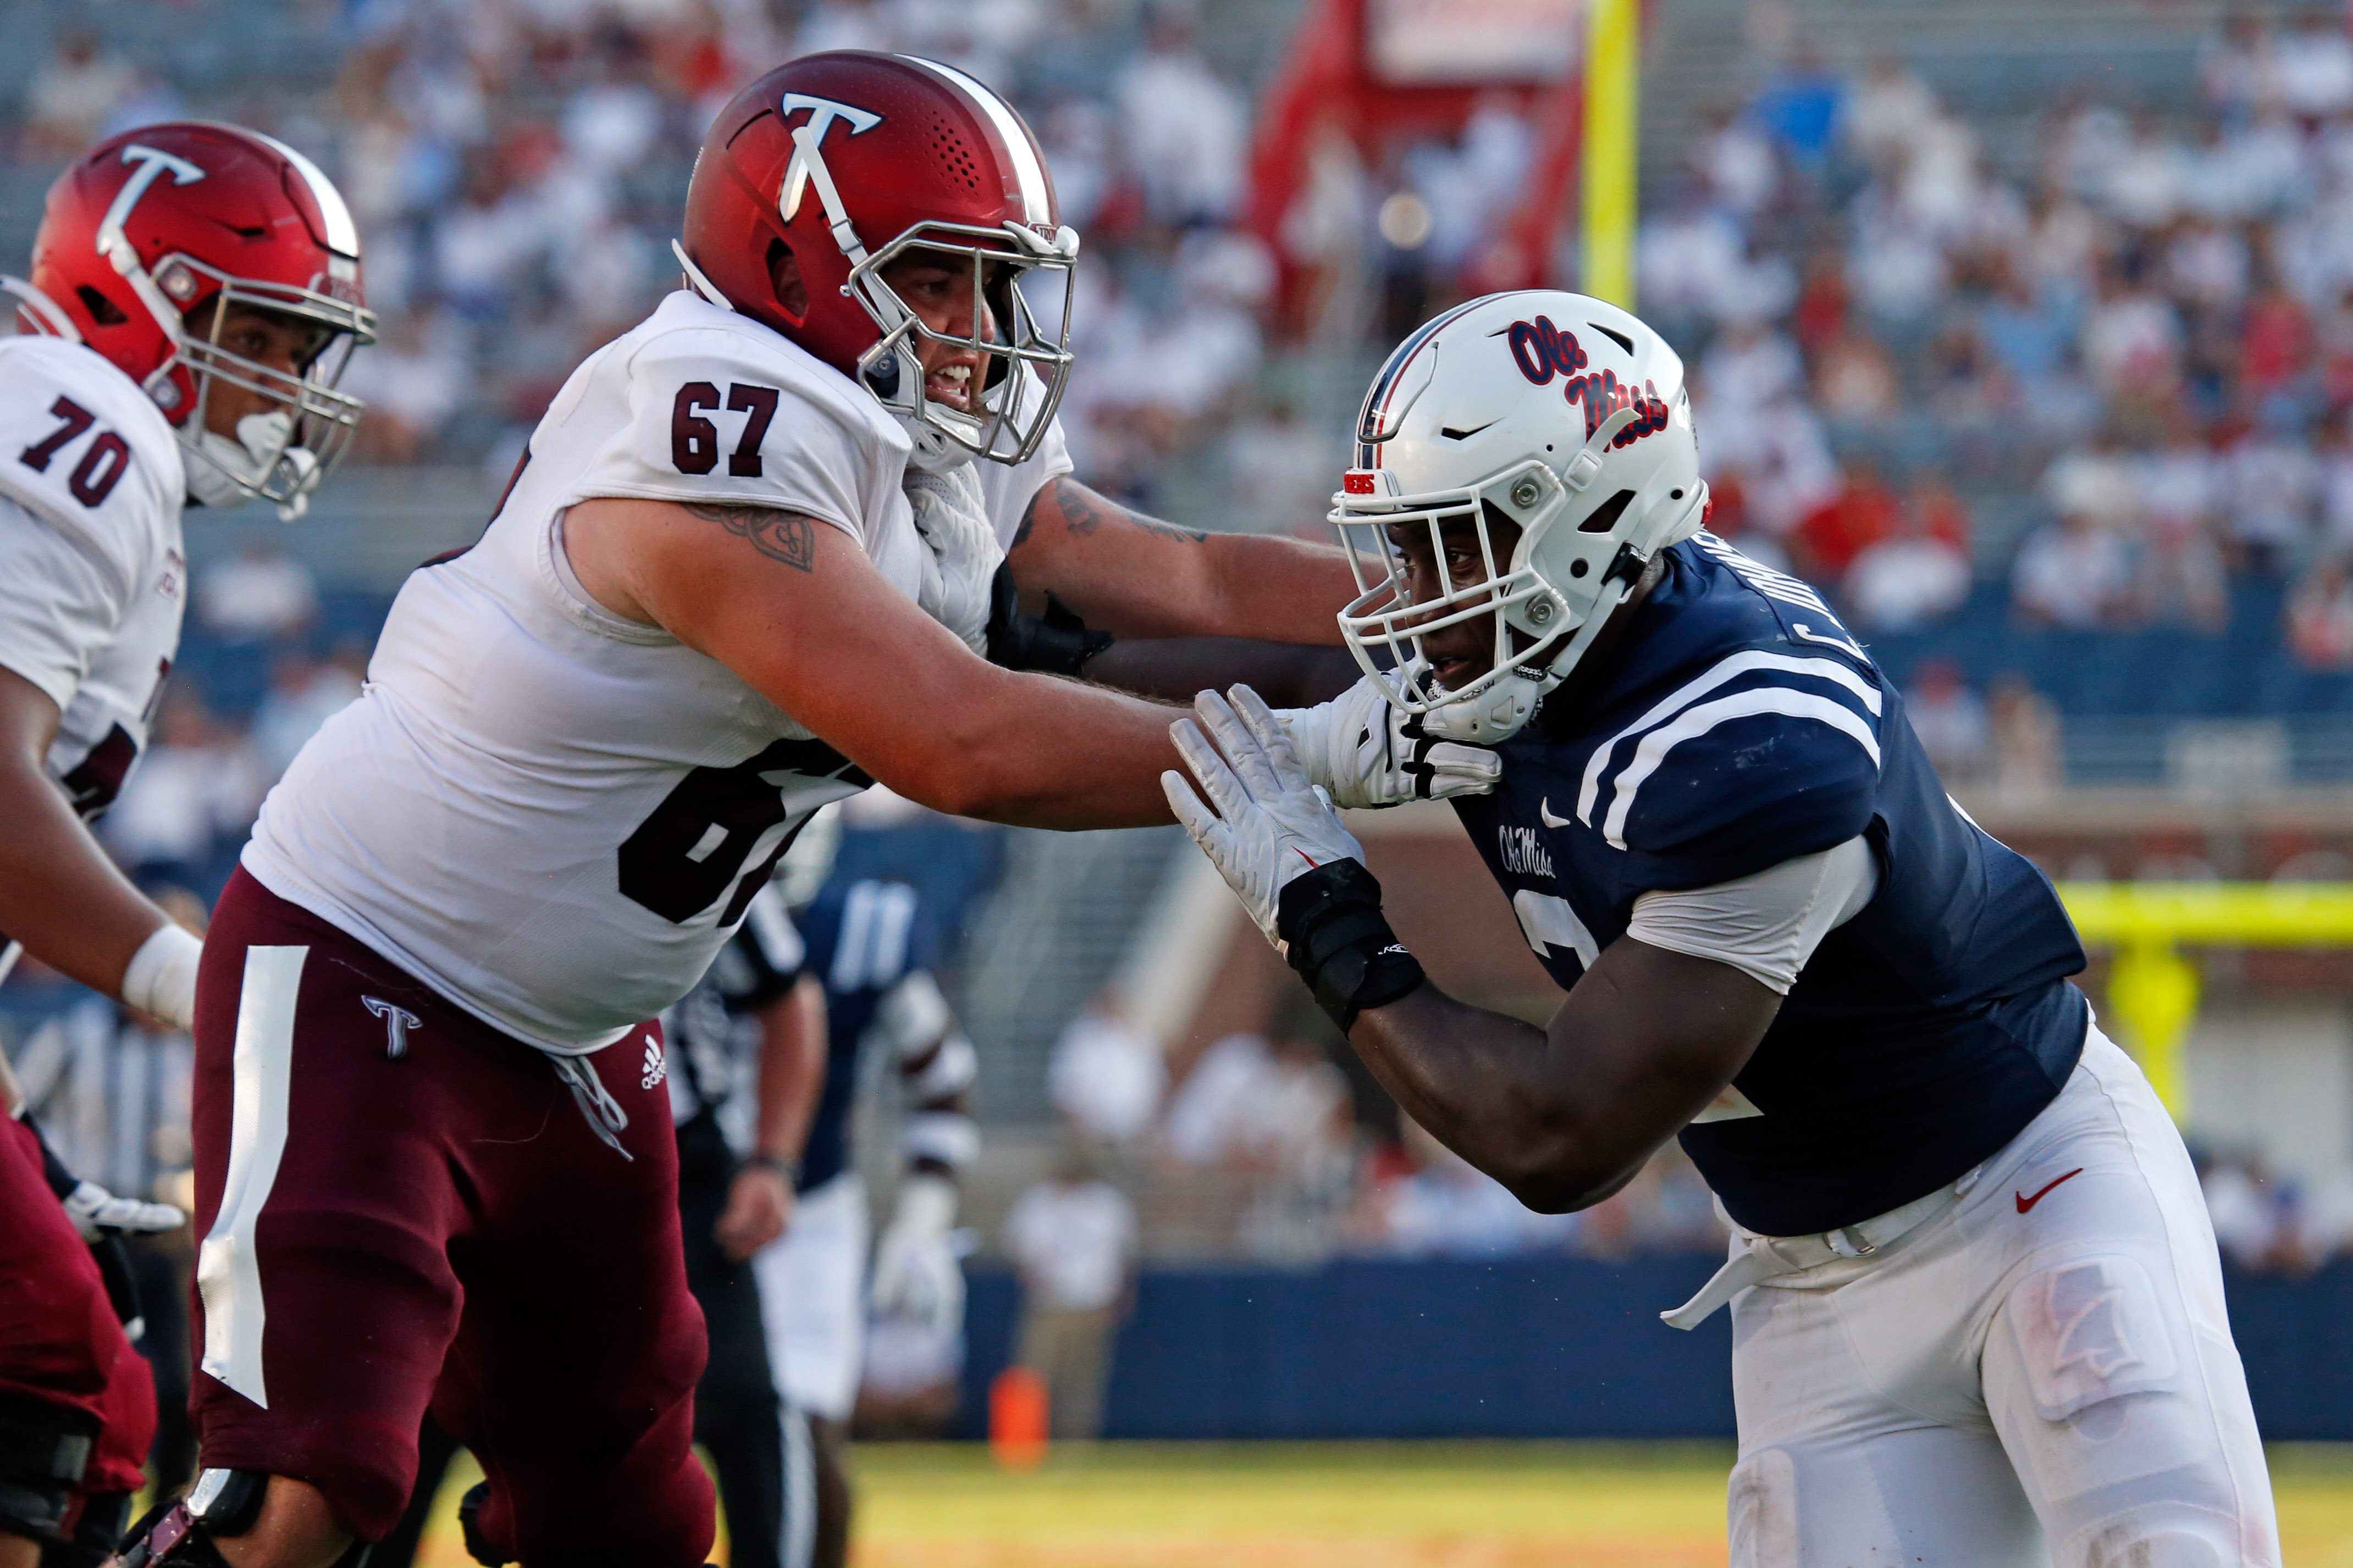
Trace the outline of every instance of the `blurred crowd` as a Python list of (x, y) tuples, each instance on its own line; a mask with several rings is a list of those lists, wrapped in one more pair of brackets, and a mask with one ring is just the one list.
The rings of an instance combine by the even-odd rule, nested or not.
[[(1974, 121), (1898, 58), (1835, 72), (1800, 50), (1740, 110), (1722, 115), (1696, 140), (1677, 190), (1645, 221), (1640, 251), (1643, 307), (1688, 346), (1717, 530), (1833, 591), (1862, 631), (1908, 632), (1959, 611), (1978, 577), (2007, 573), (2010, 616), (2024, 626), (2221, 631), (2239, 582), (2290, 584), (2282, 633), (2295, 658), (2315, 669), (2353, 667), (2353, 40), (2340, 7), (2274, 24), (2237, 18), (2202, 57), (2200, 100), (2137, 114), (2084, 93), (2061, 97), (2028, 123)], [(1970, 502), (2008, 499), (2000, 529), (1979, 529)]]
[[(1063, 413), (1081, 468), (1108, 491), (1148, 500), (1163, 467), (1223, 426), (1257, 375), (1273, 267), (1265, 248), (1232, 226), (1243, 192), (1249, 102), (1195, 47), (1197, 4), (1185, 0), (358, 0), (327, 11), (321, 1), (310, 19), (343, 40), (340, 70), (325, 93), (260, 95), (238, 112), (316, 155), (348, 197), (362, 232), (368, 300), (385, 319), (384, 341), (357, 362), (347, 384), (369, 401), (361, 459), (484, 463), (501, 477), (558, 385), (586, 353), (638, 321), (678, 277), (670, 248), (696, 145), (713, 113), (749, 79), (787, 58), (831, 48), (904, 50), (947, 61), (1008, 94), (1043, 140), (1063, 212), (1087, 247), (1073, 305), (1080, 367)], [(69, 30), (27, 91), (19, 160), (61, 161), (103, 132), (180, 110), (173, 90), (106, 50), (92, 34)], [(1245, 471), (1264, 467), (1263, 438), (1237, 453)]]
[(2208, 1154), (2196, 1151), (2201, 1183), (2217, 1239), (2226, 1258), (2243, 1270), (2304, 1274), (2353, 1250), (2353, 1191), (2341, 1181), (2311, 1184), (2274, 1172), (2253, 1155)]
[[(1837, 71), (1773, 31), (1774, 0), (1754, 5), (1757, 55), (1784, 60), (1747, 102), (1717, 114), (1651, 202), (1640, 245), (1641, 303), (1690, 362), (1718, 531), (1832, 591), (1859, 630), (1896, 635), (1956, 616), (2005, 580), (2008, 616), (2026, 627), (2221, 631), (2242, 584), (2279, 588), (2282, 646), (2308, 669), (2353, 670), (2353, 43), (2341, 8), (2229, 24), (2201, 59), (2199, 99), (2138, 113), (2083, 93), (2061, 98), (2025, 127), (1944, 100), (1899, 58)], [(1501, 92), (1477, 103), (1459, 132), (1371, 157), (1331, 126), (1309, 137), (1300, 189), (1265, 245), (1244, 229), (1253, 86), (1211, 62), (1194, 0), (290, 0), (340, 51), (324, 92), (254, 92), (236, 111), (317, 154), (353, 202), (385, 339), (353, 366), (366, 459), (481, 464), (500, 479), (562, 378), (675, 283), (669, 246), (702, 127), (751, 75), (795, 54), (834, 47), (904, 49), (944, 59), (1006, 90), (1037, 128), (1084, 256), (1071, 302), (1078, 358), (1064, 416), (1082, 477), (1124, 499), (1244, 528), (1314, 528), (1342, 449), (1313, 387), (1491, 278), (1536, 148), (1525, 102)], [(171, 83), (69, 26), (26, 89), (13, 156), (26, 167), (58, 163), (104, 132), (184, 109)]]

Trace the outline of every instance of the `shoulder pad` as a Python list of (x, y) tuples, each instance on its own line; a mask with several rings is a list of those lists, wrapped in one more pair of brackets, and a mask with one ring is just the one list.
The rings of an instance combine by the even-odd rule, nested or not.
[(650, 379), (669, 384), (682, 375), (721, 384), (743, 382), (771, 385), (861, 439), (871, 437), (902, 456), (913, 445), (902, 427), (853, 380), (762, 323), (684, 292), (673, 293), (630, 335), (637, 340), (627, 351), (628, 374), (633, 384)]
[(87, 347), (53, 338), (22, 337), (0, 341), (0, 493), (88, 545), (131, 583), (170, 540), (185, 495), (185, 472), (177, 438), (153, 402), (117, 368)]
[(1876, 795), (1883, 698), (1873, 672), (1866, 673), (1831, 653), (1799, 653), (1769, 647), (1741, 649), (1692, 672), (1593, 751), (1580, 782), (1577, 819), (1600, 832), (1613, 848), (1646, 855), (1695, 856), (1706, 865), (1691, 868), (1703, 881), (1729, 879), (1851, 838), (1867, 825)]
[(649, 321), (616, 344), (596, 374), (607, 379), (599, 395), (619, 401), (626, 429), (592, 431), (597, 448), (580, 492), (635, 495), (685, 502), (761, 506), (810, 516), (845, 529), (871, 552), (883, 521), (899, 506), (908, 439), (873, 400), (845, 377), (763, 326), (691, 298), (673, 295)]

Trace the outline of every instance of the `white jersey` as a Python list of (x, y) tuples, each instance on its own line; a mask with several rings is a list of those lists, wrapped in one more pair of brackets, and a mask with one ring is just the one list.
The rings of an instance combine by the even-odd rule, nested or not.
[[(575, 371), (533, 436), (526, 462), (482, 540), (464, 554), (415, 572), (398, 595), (371, 664), (366, 692), (314, 736), (266, 801), (243, 864), (266, 888), (342, 928), (498, 1028), (559, 1055), (593, 1052), (675, 1002), (700, 979), (798, 828), (821, 806), (871, 782), (843, 756), (720, 664), (658, 629), (617, 618), (581, 590), (562, 546), (562, 519), (575, 502), (598, 495), (755, 505), (803, 513), (845, 531), (894, 586), (914, 597), (925, 548), (901, 486), (911, 442), (897, 423), (855, 383), (765, 327), (681, 291)], [(1058, 434), (1018, 473), (988, 486), (994, 528), (1008, 541), (1036, 489), (1071, 466)]]
[(178, 440), (159, 409), (128, 375), (88, 347), (55, 337), (0, 338), (0, 664), (43, 690), (59, 708), (60, 725), (45, 760), (48, 771), (85, 816), (94, 816), (111, 804), (142, 748), (178, 642), (187, 586), (182, 531), (185, 477)]

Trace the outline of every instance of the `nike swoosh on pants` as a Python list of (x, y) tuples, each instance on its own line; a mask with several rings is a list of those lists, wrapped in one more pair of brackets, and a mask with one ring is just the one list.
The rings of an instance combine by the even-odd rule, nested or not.
[(2083, 1173), (2083, 1168), (2079, 1167), (2065, 1173), (2049, 1183), (2031, 1197), (2021, 1194), (2014, 1194), (2018, 1214), (2028, 1214), (2041, 1200), (2056, 1187), (2076, 1175)]

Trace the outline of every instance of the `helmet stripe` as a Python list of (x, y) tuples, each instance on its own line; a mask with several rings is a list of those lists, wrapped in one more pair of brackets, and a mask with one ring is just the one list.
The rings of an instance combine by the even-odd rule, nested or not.
[(988, 89), (958, 70), (936, 61), (903, 54), (899, 58), (939, 74), (965, 93), (996, 130), (1008, 151), (1023, 202), (1025, 222), (1042, 225), (1054, 221), (1048, 195), (1050, 188), (1044, 169), (1028, 131), (1013, 110)]
[(1379, 467), (1375, 443), (1365, 438), (1376, 410), (1386, 411), (1386, 402), (1406, 366), (1437, 332), (1462, 313), (1486, 301), (1484, 297), (1466, 301), (1435, 318), (1412, 333), (1394, 351), (1375, 378), (1361, 406), (1358, 424), (1358, 468), (1370, 469)]
[(361, 250), (360, 237), (349, 209), (334, 184), (314, 163), (296, 149), (264, 133), (237, 126), (240, 133), (264, 143), (287, 159), (301, 175), (320, 209), (326, 227), (325, 241), (329, 248), (346, 258), (357, 258)]

